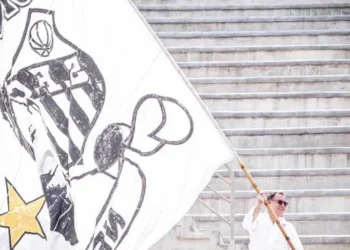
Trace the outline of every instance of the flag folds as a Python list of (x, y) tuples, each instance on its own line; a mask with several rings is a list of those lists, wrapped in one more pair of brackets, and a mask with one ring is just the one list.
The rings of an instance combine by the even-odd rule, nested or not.
[(55, 1), (38, 0), (18, 1), (9, 0), (10, 5), (0, 4), (6, 15), (12, 5), (18, 7), (15, 15), (1, 21), (0, 62), (1, 93), (0, 98), (1, 115), (0, 126), (1, 131), (0, 150), (0, 250), (43, 249), (80, 249), (93, 250), (148, 249), (172, 228), (189, 209), (202, 189), (206, 186), (215, 170), (232, 159), (232, 151), (226, 140), (194, 91), (130, 1), (89, 0)]

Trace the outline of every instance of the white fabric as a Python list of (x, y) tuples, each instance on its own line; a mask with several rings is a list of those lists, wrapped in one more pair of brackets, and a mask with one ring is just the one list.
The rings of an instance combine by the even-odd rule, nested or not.
[[(172, 228), (190, 208), (217, 168), (233, 159), (233, 153), (227, 141), (195, 93), (157, 41), (130, 2), (126, 0), (68, 0), (36, 0), (19, 1), (9, 0), (17, 10), (2, 20), (3, 35), (0, 41), (0, 81), (3, 88), (0, 151), (1, 164), (0, 173), (0, 250), (10, 250), (15, 243), (15, 250), (33, 249), (126, 250), (147, 250)], [(27, 204), (44, 195), (46, 202), (29, 229), (19, 237), (14, 237), (16, 228), (8, 227), (11, 209), (8, 193), (11, 184)], [(23, 215), (18, 215), (24, 220), (29, 219)]]
[[(268, 213), (266, 212), (260, 213), (257, 218), (253, 222), (253, 214), (256, 207), (253, 207), (245, 216), (243, 222), (243, 227), (249, 232), (250, 236), (249, 250), (289, 250), (291, 249), (288, 244), (276, 223), (273, 223)], [(297, 250), (304, 250), (296, 230), (294, 226), (283, 217), (280, 217), (279, 220), (287, 233), (296, 249)]]

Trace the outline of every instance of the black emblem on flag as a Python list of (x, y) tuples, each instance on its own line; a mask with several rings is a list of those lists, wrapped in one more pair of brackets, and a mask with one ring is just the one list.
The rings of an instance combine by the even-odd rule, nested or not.
[[(21, 143), (35, 160), (35, 155), (30, 137), (26, 136), (28, 128), (19, 124), (15, 105), (27, 106), (28, 112), (40, 112), (40, 115), (46, 114), (52, 119), (52, 123), (46, 124), (48, 135), (56, 150), (62, 167), (67, 170), (72, 166), (83, 162), (82, 155), (87, 138), (97, 119), (103, 107), (105, 95), (105, 83), (102, 75), (94, 61), (91, 57), (60, 35), (54, 23), (54, 13), (46, 10), (31, 9), (29, 15), (26, 28), (20, 45), (14, 58), (14, 66), (22, 53), (24, 49), (32, 50), (39, 57), (30, 64), (18, 69), (16, 73), (11, 71), (3, 89), (4, 101), (3, 105), (6, 110), (5, 117), (12, 125)], [(66, 54), (52, 55), (55, 46), (65, 46)], [(34, 13), (45, 13), (47, 20), (40, 20), (31, 22)]]
[(34, 139), (37, 132), (33, 126), (24, 121), (26, 115), (25, 111), (32, 115), (49, 118), (50, 122), (45, 122), (47, 135), (56, 152), (60, 165), (65, 170), (65, 174), (55, 166), (43, 173), (41, 177), (52, 221), (51, 229), (63, 234), (65, 238), (73, 244), (77, 243), (74, 227), (74, 206), (67, 192), (67, 186), (57, 185), (49, 185), (54, 173), (66, 176), (70, 167), (77, 164), (83, 164), (83, 153), (86, 141), (103, 107), (105, 96), (105, 83), (102, 75), (94, 61), (89, 55), (67, 40), (60, 34), (55, 24), (54, 12), (40, 9), (30, 9), (24, 33), (21, 42), (13, 60), (13, 66), (2, 88), (0, 105), (4, 117), (10, 124), (19, 141), (35, 161)]

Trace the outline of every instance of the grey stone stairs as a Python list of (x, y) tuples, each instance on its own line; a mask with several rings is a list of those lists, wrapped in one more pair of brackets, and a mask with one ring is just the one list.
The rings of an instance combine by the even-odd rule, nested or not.
[[(195, 88), (254, 177), (263, 190), (285, 189), (290, 204), (286, 216), (296, 227), (306, 250), (350, 250), (350, 55), (350, 2), (346, 0), (202, 0), (134, 0), (139, 9)], [(229, 227), (198, 201), (173, 230), (154, 246), (152, 250), (171, 249), (228, 249)], [(237, 166), (235, 170), (236, 249), (247, 249), (248, 236), (241, 226), (243, 216), (255, 202), (255, 193)], [(229, 220), (230, 206), (224, 199), (210, 189), (206, 189), (200, 194), (200, 198)], [(218, 178), (214, 177), (210, 184), (222, 196), (229, 198), (231, 190)], [(227, 170), (221, 169), (217, 172), (226, 179), (230, 178)]]

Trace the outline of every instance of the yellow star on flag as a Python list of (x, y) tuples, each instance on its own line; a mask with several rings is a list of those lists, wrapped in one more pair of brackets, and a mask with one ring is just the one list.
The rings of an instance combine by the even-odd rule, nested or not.
[(8, 212), (0, 215), (0, 227), (8, 228), (9, 232), (11, 249), (12, 250), (25, 234), (36, 234), (45, 239), (46, 237), (37, 218), (45, 202), (44, 196), (38, 198), (28, 203), (25, 202), (15, 189), (10, 182), (6, 179), (8, 199)]

